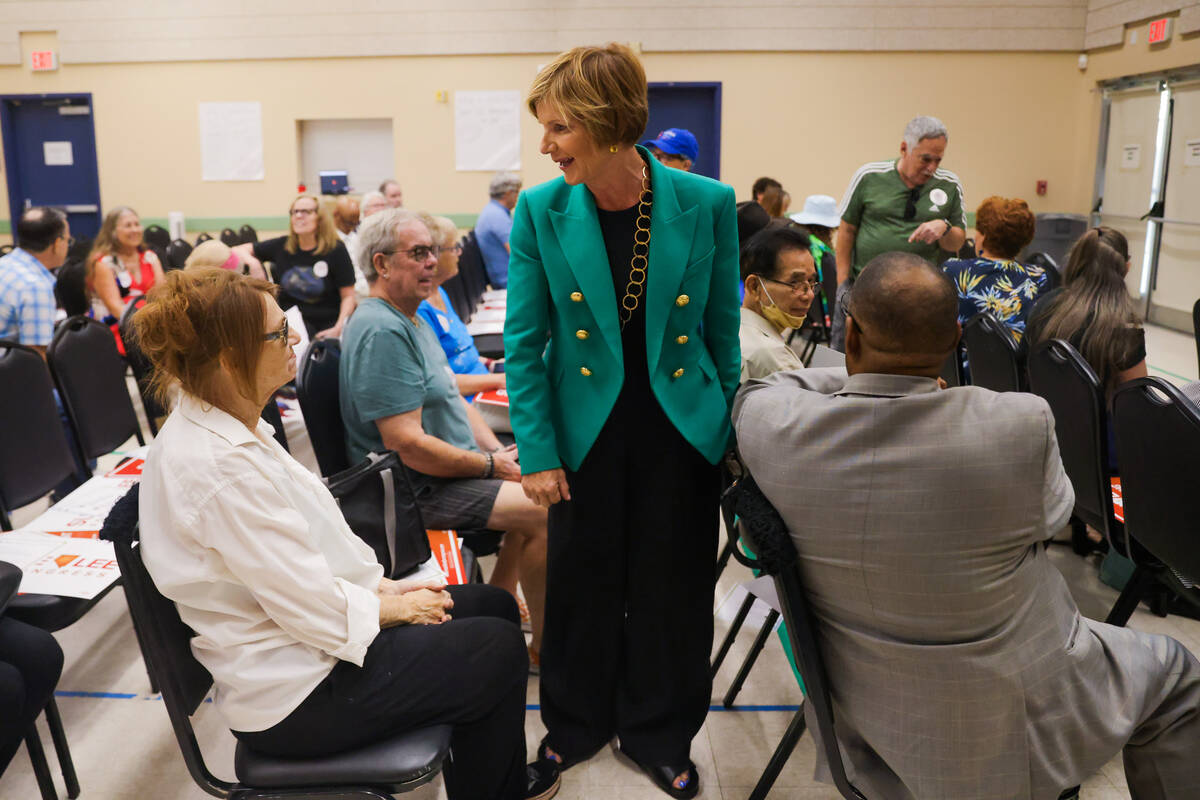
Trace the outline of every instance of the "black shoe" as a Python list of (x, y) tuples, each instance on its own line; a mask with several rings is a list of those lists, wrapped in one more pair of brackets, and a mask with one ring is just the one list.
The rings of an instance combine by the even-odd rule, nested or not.
[(527, 765), (527, 787), (524, 800), (548, 800), (558, 793), (561, 782), (561, 771), (558, 764), (552, 759), (541, 758)]
[[(620, 752), (631, 760), (650, 777), (654, 784), (672, 797), (684, 800), (695, 797), (699, 793), (700, 784), (698, 771), (694, 763), (689, 759), (683, 764), (655, 764), (645, 763), (635, 758), (622, 748)], [(689, 777), (683, 787), (675, 787), (674, 782), (684, 773), (689, 773)]]

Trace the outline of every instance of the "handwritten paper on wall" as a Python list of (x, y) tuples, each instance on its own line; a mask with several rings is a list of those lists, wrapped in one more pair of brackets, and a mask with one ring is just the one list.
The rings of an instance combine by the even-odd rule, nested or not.
[(199, 107), (199, 120), (202, 163), (202, 181), (240, 181), (263, 180), (265, 176), (263, 158), (261, 102), (200, 102)]
[(520, 92), (515, 90), (505, 91), (459, 91), (455, 93), (455, 133), (456, 171), (520, 170)]

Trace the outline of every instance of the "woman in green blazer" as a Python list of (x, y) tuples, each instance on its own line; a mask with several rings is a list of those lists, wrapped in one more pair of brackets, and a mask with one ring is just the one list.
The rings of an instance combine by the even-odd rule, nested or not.
[(692, 797), (699, 790), (699, 777), (689, 757), (690, 741), (704, 721), (711, 695), (712, 598), (718, 528), (719, 460), (730, 443), (729, 410), (739, 376), (738, 247), (734, 191), (726, 185), (664, 166), (635, 144), (647, 120), (646, 81), (641, 65), (627, 47), (611, 45), (565, 52), (538, 74), (527, 104), (544, 129), (541, 150), (559, 165), (563, 176), (524, 192), (513, 215), (505, 344), (510, 413), (528, 497), (549, 508), (546, 611), (541, 657), (541, 709), (548, 732), (538, 758), (565, 770), (619, 736), (621, 748), (673, 797)]

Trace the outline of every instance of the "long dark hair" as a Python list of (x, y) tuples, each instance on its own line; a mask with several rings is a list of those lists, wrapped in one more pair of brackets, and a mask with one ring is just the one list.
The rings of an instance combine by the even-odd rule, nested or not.
[(1110, 391), (1122, 364), (1126, 366), (1137, 345), (1135, 337), (1128, 335), (1128, 328), (1140, 326), (1141, 320), (1135, 310), (1125, 284), (1129, 252), (1126, 237), (1118, 231), (1107, 227), (1097, 227), (1087, 232), (1072, 246), (1063, 276), (1064, 287), (1045, 312), (1046, 321), (1039, 336), (1039, 342), (1056, 338), (1071, 339), (1079, 335), (1080, 352)]

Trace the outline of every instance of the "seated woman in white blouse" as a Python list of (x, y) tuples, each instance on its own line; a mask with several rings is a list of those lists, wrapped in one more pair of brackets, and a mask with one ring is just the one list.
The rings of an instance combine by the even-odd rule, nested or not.
[(180, 399), (149, 450), (140, 493), (141, 545), (145, 564), (159, 590), (176, 603), (181, 617), (197, 634), (191, 647), (215, 679), (216, 705), (238, 738), (253, 749), (278, 756), (311, 757), (359, 747), (403, 730), (439, 723), (453, 724), (452, 758), (444, 768), (449, 798), (547, 798), (557, 789), (557, 777), (526, 771), (524, 725), (528, 659), (515, 604), (508, 592), (485, 585), (447, 586), (384, 579), (371, 549), (351, 532), (327, 488), (277, 443), (258, 413), (274, 391), (296, 375), (292, 333), (268, 283), (218, 268), (170, 272), (135, 318), (140, 347), (156, 367), (156, 386), (164, 394), (176, 386)]

